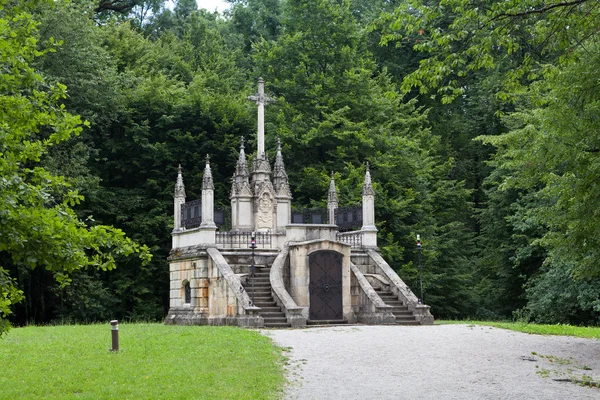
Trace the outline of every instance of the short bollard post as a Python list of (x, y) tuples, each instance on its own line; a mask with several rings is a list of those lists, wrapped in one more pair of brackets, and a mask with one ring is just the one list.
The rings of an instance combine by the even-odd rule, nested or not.
[(116, 352), (120, 351), (119, 350), (119, 346), (118, 325), (118, 320), (111, 320), (110, 323), (111, 327), (112, 341), (112, 347), (111, 351)]

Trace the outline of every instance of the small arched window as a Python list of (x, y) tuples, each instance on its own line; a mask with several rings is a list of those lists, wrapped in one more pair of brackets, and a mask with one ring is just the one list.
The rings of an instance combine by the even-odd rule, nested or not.
[(191, 286), (189, 281), (185, 281), (184, 286), (184, 303), (186, 304), (190, 304), (191, 302)]

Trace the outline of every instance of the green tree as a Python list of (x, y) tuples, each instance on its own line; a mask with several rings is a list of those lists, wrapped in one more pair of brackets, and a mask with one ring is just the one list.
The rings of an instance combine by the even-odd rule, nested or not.
[[(3, 262), (11, 269), (40, 267), (52, 272), (58, 281), (64, 284), (69, 283), (69, 274), (87, 267), (109, 270), (116, 267), (115, 257), (137, 253), (147, 261), (150, 257), (147, 248), (129, 240), (121, 230), (106, 225), (89, 225), (79, 219), (72, 208), (82, 201), (82, 196), (72, 189), (66, 179), (52, 174), (38, 164), (40, 160), (50, 147), (80, 133), (83, 128), (79, 117), (66, 112), (61, 102), (65, 95), (65, 86), (58, 84), (48, 84), (30, 64), (45, 52), (38, 49), (37, 23), (20, 3), (0, 0), (0, 36), (4, 38), (0, 47), (0, 62), (5, 73), (0, 76), (0, 173), (2, 180), (0, 187), (0, 200), (3, 205), (0, 215), (0, 255)], [(19, 299), (20, 292), (14, 288), (14, 283), (3, 268), (1, 273), (0, 316), (1, 334), (7, 329), (6, 318), (9, 312), (9, 305)], [(48, 49), (52, 49), (53, 41), (49, 40)]]
[(597, 246), (598, 228), (594, 222), (599, 190), (596, 175), (599, 146), (597, 113), (599, 100), (595, 86), (600, 72), (596, 67), (598, 63), (598, 45), (595, 40), (590, 40), (574, 56), (577, 61), (563, 67), (557, 66), (548, 69), (546, 79), (531, 86), (530, 95), (522, 100), (518, 111), (506, 117), (506, 122), (512, 129), (506, 134), (496, 137), (483, 137), (484, 141), (499, 148), (494, 161), (508, 170), (500, 183), (503, 188), (515, 188), (533, 193), (538, 198), (536, 206), (529, 209), (522, 218), (536, 220), (547, 229), (537, 242), (549, 250), (547, 264), (567, 265), (576, 277), (600, 277), (600, 269), (597, 262), (600, 258)]

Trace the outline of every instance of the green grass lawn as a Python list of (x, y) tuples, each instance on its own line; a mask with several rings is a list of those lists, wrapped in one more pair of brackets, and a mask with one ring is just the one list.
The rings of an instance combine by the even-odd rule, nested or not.
[(548, 325), (513, 322), (500, 322), (478, 321), (456, 321), (442, 320), (434, 322), (437, 324), (462, 324), (483, 325), (533, 334), (550, 335), (556, 335), (571, 336), (585, 338), (591, 338), (600, 340), (600, 327), (579, 327), (575, 326), (558, 324), (559, 325)]
[(0, 342), (0, 399), (30, 399), (35, 398), (82, 399), (267, 399), (280, 397), (284, 381), (283, 368), (284, 359), (279, 348), (275, 347), (269, 339), (254, 331), (231, 327), (189, 326), (166, 326), (159, 324), (119, 324), (120, 352), (110, 353), (111, 333), (109, 324), (14, 328)]

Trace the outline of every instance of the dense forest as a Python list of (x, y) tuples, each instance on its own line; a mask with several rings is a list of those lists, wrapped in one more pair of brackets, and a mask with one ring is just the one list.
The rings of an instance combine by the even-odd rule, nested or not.
[(455, 0), (233, 0), (224, 15), (197, 8), (196, 0), (178, 0), (168, 8), (164, 0), (0, 0), (0, 333), (12, 324), (101, 321), (111, 318), (130, 320), (162, 320), (168, 306), (168, 256), (171, 242), (173, 189), (179, 163), (183, 168), (188, 201), (200, 197), (204, 155), (211, 154), (217, 204), (228, 206), (230, 184), (242, 136), (254, 147), (257, 110), (245, 97), (255, 92), (258, 76), (266, 79), (266, 91), (278, 99), (266, 109), (266, 147), (272, 151), (279, 136), (296, 207), (323, 207), (331, 174), (334, 170), (341, 205), (359, 204), (365, 162), (369, 161), (376, 192), (376, 215), (381, 253), (414, 291), (419, 283), (415, 237), (421, 234), (424, 295), (436, 318), (516, 319), (546, 323), (600, 324), (600, 3), (592, 0), (523, 0), (474, 2)]

